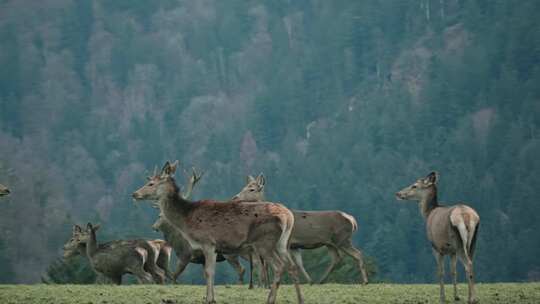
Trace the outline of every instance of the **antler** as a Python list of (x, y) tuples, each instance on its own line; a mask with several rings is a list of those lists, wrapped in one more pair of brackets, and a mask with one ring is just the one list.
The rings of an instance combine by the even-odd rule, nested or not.
[[(189, 174), (189, 179), (187, 184), (185, 194), (184, 192), (183, 197), (184, 199), (188, 199), (191, 197), (194, 186), (198, 183), (203, 176), (204, 175), (204, 171), (197, 172), (197, 171), (194, 166), (193, 168), (192, 166), (192, 171), (190, 175)], [(187, 175), (188, 175), (186, 171), (185, 173)]]

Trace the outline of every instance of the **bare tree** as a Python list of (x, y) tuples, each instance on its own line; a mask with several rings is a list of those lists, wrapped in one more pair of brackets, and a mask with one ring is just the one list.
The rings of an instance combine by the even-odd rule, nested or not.
[(467, 205), (461, 204), (450, 206), (444, 206), (439, 203), (437, 195), (437, 185), (439, 176), (436, 172), (432, 172), (424, 178), (419, 179), (411, 185), (403, 189), (396, 193), (397, 200), (411, 200), (419, 202), (420, 212), (426, 221), (426, 229), (428, 238), (431, 243), (434, 255), (437, 261), (439, 281), (440, 283), (440, 302), (445, 304), (444, 279), (444, 256), (450, 254), (454, 289), (454, 296), (455, 300), (459, 300), (457, 289), (457, 262), (456, 255), (461, 260), (467, 273), (469, 286), (468, 303), (477, 303), (475, 294), (474, 285), (473, 258), (480, 219), (476, 211)]
[(174, 178), (177, 162), (173, 163), (166, 162), (160, 174), (154, 176), (142, 187), (132, 194), (136, 200), (157, 200), (165, 218), (179, 229), (192, 248), (202, 250), (205, 257), (205, 277), (207, 281), (206, 303), (215, 303), (214, 290), (214, 279), (216, 258), (218, 253), (240, 253), (247, 248), (251, 248), (265, 259), (271, 266), (274, 272), (274, 280), (267, 300), (268, 304), (275, 303), (281, 276), (286, 267), (294, 282), (297, 295), (298, 303), (303, 303), (303, 299), (298, 281), (297, 269), (288, 251), (288, 244), (294, 223), (294, 217), (290, 211), (282, 205), (277, 203), (258, 203), (222, 202), (207, 200), (193, 202), (185, 200), (180, 194)]

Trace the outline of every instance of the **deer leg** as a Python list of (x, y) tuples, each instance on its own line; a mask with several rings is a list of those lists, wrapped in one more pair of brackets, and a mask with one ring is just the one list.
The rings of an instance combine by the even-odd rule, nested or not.
[[(238, 275), (238, 282), (239, 284), (243, 284), (243, 278), (245, 271), (245, 270), (242, 266), (239, 261), (238, 255), (226, 255), (224, 256), (228, 263), (234, 268)], [(252, 284), (251, 281), (250, 284)]]
[(165, 276), (168, 280), (172, 282), (173, 280), (173, 276), (169, 269), (170, 257), (170, 255), (166, 256), (162, 255), (160, 255), (156, 263), (158, 267), (164, 271)]
[(298, 267), (300, 271), (305, 278), (308, 282), (309, 284), (313, 284), (313, 282), (311, 278), (304, 268), (303, 263), (302, 257), (300, 249), (290, 249), (290, 253), (295, 263)]
[(267, 304), (275, 304), (276, 299), (277, 295), (277, 291), (279, 287), (282, 273), (283, 273), (284, 265), (277, 255), (270, 254), (264, 257), (265, 261), (272, 267), (274, 274), (274, 278), (270, 288), (270, 292), (267, 300)]
[(204, 271), (207, 282), (206, 303), (208, 304), (212, 304), (216, 303), (214, 296), (214, 280), (216, 261), (217, 254), (214, 247), (203, 248), (204, 257), (205, 255), (205, 260)]
[(437, 265), (437, 272), (439, 280), (440, 288), (440, 303), (443, 304), (445, 303), (445, 299), (444, 280), (444, 256), (435, 250), (433, 250), (433, 253), (436, 259)]
[(130, 268), (129, 271), (130, 272), (136, 277), (139, 283), (144, 284), (150, 284), (154, 283), (154, 280), (151, 274), (145, 271), (143, 265), (137, 265), (137, 266)]
[(338, 264), (341, 258), (339, 251), (335, 248), (331, 246), (327, 246), (331, 259), (331, 261), (329, 265), (323, 275), (319, 281), (319, 284), (323, 284), (336, 265)]
[(474, 279), (473, 262), (466, 253), (461, 255), (460, 254), (460, 259), (466, 271), (468, 282), (468, 302), (469, 304), (473, 304), (478, 302), (476, 298), (475, 293)]
[(281, 247), (280, 245), (277, 249), (280, 259), (282, 259), (287, 267), (287, 270), (294, 283), (295, 288), (297, 296), (297, 300), (299, 304), (303, 304), (304, 302), (300, 287), (300, 283), (298, 271), (298, 267), (295, 263), (288, 250), (287, 245)]
[(249, 273), (249, 285), (248, 289), (252, 289), (254, 288), (253, 281), (253, 273), (254, 267), (253, 254), (249, 254), (249, 264), (250, 268)]
[(460, 299), (458, 295), (457, 284), (457, 258), (456, 254), (452, 254), (451, 257), (451, 272), (453, 280), (454, 294), (454, 299), (455, 301), (459, 301)]
[(362, 276), (363, 284), (368, 284), (368, 278), (363, 259), (363, 255), (361, 251), (353, 246), (351, 243), (349, 243), (339, 248), (341, 249), (341, 250), (356, 260), (359, 270), (360, 271)]
[(252, 255), (255, 267), (258, 271), (258, 275), (259, 287), (266, 288), (269, 284), (269, 280), (267, 266), (268, 268), (268, 263), (266, 263), (260, 254), (255, 251)]
[(190, 256), (185, 256), (183, 257), (179, 257), (176, 265), (176, 269), (172, 276), (172, 279), (173, 283), (177, 283), (177, 280), (178, 278), (186, 268), (190, 261)]

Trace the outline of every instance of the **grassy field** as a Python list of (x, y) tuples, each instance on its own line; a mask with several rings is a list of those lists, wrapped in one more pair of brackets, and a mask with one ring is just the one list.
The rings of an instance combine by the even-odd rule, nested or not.
[[(110, 286), (106, 285), (0, 285), (0, 303), (6, 304), (13, 303), (53, 303), (57, 304), (66, 303), (97, 304), (117, 303), (142, 304), (154, 303), (159, 304), (202, 303), (205, 291), (205, 286), (183, 285), (167, 285), (163, 286), (149, 285)], [(353, 285), (329, 284), (325, 285), (303, 286), (306, 303), (332, 304), (337, 303), (367, 303), (371, 304), (386, 303), (407, 303), (411, 304), (430, 303), (438, 303), (438, 285), (371, 284), (367, 286)], [(502, 283), (498, 284), (477, 284), (477, 292), (481, 304), (496, 303), (540, 303), (540, 283)], [(220, 304), (264, 303), (268, 292), (262, 289), (248, 290), (246, 286), (237, 286), (217, 286), (216, 291), (216, 299)], [(290, 285), (282, 285), (279, 291), (277, 303), (295, 303), (294, 288)], [(465, 299), (467, 291), (466, 285), (462, 284), (458, 286), (461, 298), (460, 303), (466, 303)], [(452, 292), (451, 285), (447, 285), (447, 302), (452, 303), (451, 298)]]

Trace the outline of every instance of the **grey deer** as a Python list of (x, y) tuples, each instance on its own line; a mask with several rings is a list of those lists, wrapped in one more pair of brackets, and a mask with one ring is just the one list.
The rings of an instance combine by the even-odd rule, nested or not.
[[(169, 272), (168, 267), (170, 261), (172, 249), (165, 241), (157, 239), (151, 240), (136, 239), (134, 240), (116, 240), (105, 243), (98, 244), (98, 248), (103, 250), (108, 249), (115, 250), (115, 248), (120, 248), (123, 250), (126, 246), (131, 247), (133, 251), (138, 247), (144, 250), (151, 251), (150, 258), (157, 257), (155, 264), (164, 271), (168, 278), (171, 280), (172, 276)], [(67, 241), (63, 248), (64, 253), (63, 254), (64, 259), (68, 259), (80, 255), (86, 258), (88, 258), (86, 250), (86, 243), (81, 243), (76, 241), (77, 237), (82, 233), (82, 229), (79, 225), (74, 225), (71, 239)], [(151, 273), (156, 283), (162, 283), (163, 279), (160, 274), (156, 272), (146, 262), (145, 269), (147, 272)], [(103, 277), (98, 273), (99, 277)]]
[(202, 250), (205, 260), (205, 277), (207, 282), (206, 303), (215, 303), (214, 288), (215, 267), (217, 254), (233, 254), (238, 253), (248, 248), (252, 248), (270, 264), (274, 272), (274, 279), (267, 300), (268, 304), (275, 303), (282, 273), (287, 269), (294, 282), (298, 303), (303, 303), (303, 298), (298, 280), (298, 274), (297, 269), (287, 249), (294, 222), (294, 217), (289, 209), (278, 203), (245, 203), (223, 202), (208, 200), (192, 202), (184, 199), (180, 194), (174, 176), (178, 162), (171, 163), (167, 161), (159, 174), (154, 176), (143, 186), (132, 194), (136, 200), (157, 200), (165, 219), (179, 229), (183, 236), (194, 250)]
[[(178, 278), (185, 269), (189, 263), (200, 264), (204, 265), (205, 260), (202, 251), (198, 250), (192, 250), (188, 242), (182, 236), (178, 229), (167, 221), (165, 219), (162, 213), (151, 227), (157, 231), (161, 231), (165, 240), (174, 250), (175, 254), (177, 257), (177, 263), (175, 272), (169, 275), (172, 281), (176, 282)], [(229, 264), (233, 267), (238, 274), (238, 278), (240, 283), (243, 281), (243, 277), (245, 270), (239, 262), (237, 256), (225, 255), (218, 254), (216, 261), (221, 262), (227, 260)], [(199, 173), (193, 168), (187, 184), (185, 193), (180, 193), (185, 200), (189, 199), (195, 186), (202, 177), (203, 173)], [(156, 175), (156, 169), (153, 174)]]
[(444, 278), (444, 256), (450, 255), (454, 290), (454, 300), (459, 300), (457, 288), (457, 262), (456, 255), (460, 259), (466, 271), (468, 279), (468, 303), (477, 303), (475, 294), (473, 264), (473, 258), (475, 251), (475, 246), (480, 220), (479, 216), (475, 210), (464, 204), (460, 204), (449, 206), (441, 205), (438, 200), (437, 191), (437, 185), (439, 180), (439, 176), (437, 172), (432, 172), (425, 177), (419, 179), (409, 186), (396, 193), (397, 200), (410, 200), (419, 202), (420, 212), (425, 220), (427, 236), (432, 245), (433, 253), (436, 258), (440, 285), (440, 303), (445, 303)]
[(10, 194), (10, 190), (5, 186), (1, 184), (0, 185), (0, 197), (9, 195)]
[[(353, 216), (341, 211), (312, 211), (292, 210), (295, 220), (295, 225), (292, 232), (290, 244), (290, 250), (295, 262), (308, 282), (312, 284), (312, 280), (304, 267), (300, 249), (314, 249), (326, 246), (329, 251), (331, 258), (331, 262), (319, 281), (322, 285), (336, 265), (341, 259), (343, 254), (351, 256), (355, 261), (362, 276), (362, 284), (368, 284), (368, 278), (364, 264), (362, 251), (352, 244), (352, 235), (358, 230), (358, 225)], [(265, 201), (264, 192), (265, 179), (262, 173), (256, 178), (248, 176), (246, 185), (233, 199), (237, 201)]]
[[(84, 230), (76, 224), (73, 228), (72, 237), (64, 246), (64, 258), (68, 258), (79, 254), (88, 258), (93, 269), (96, 273), (111, 280), (114, 283), (120, 285), (124, 274), (133, 274), (140, 283), (144, 283), (163, 282), (164, 271), (155, 264), (159, 260), (157, 255), (161, 252), (168, 253), (161, 242), (156, 243), (143, 240), (122, 240), (114, 241), (102, 244), (97, 243), (96, 231), (100, 228), (100, 225), (93, 226), (90, 222)], [(168, 261), (170, 257), (170, 250), (168, 250), (169, 257), (161, 258)]]

